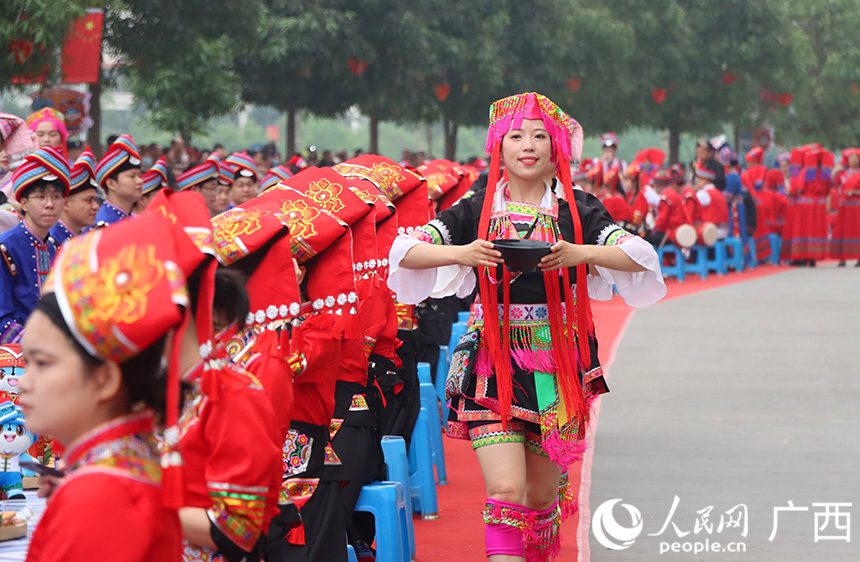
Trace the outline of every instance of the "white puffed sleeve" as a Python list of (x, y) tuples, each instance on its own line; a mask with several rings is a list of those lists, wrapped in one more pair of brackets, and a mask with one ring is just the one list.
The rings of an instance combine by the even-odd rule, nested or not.
[(396, 295), (398, 302), (405, 304), (418, 304), (429, 297), (440, 298), (454, 295), (463, 298), (471, 294), (475, 287), (476, 281), (473, 269), (465, 266), (451, 265), (437, 268), (425, 269), (409, 269), (400, 267), (400, 263), (411, 248), (418, 244), (428, 243), (409, 235), (401, 234), (394, 241), (389, 254), (389, 271), (387, 285)]
[(596, 300), (611, 300), (613, 293), (613, 284), (627, 304), (634, 307), (644, 307), (656, 303), (666, 295), (667, 290), (663, 279), (658, 256), (652, 245), (637, 236), (629, 236), (617, 245), (635, 262), (646, 269), (639, 272), (624, 272), (596, 266), (597, 275), (588, 275), (588, 282), (589, 296)]

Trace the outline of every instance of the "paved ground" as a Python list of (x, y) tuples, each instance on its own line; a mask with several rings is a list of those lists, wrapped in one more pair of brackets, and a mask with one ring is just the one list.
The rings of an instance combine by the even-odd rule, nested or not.
[[(608, 378), (612, 391), (602, 402), (595, 450), (591, 499), (592, 514), (607, 500), (621, 499), (603, 525), (611, 536), (613, 518), (621, 527), (632, 527), (632, 517), (621, 504), (637, 507), (642, 516), (642, 532), (626, 550), (608, 550), (591, 534), (592, 561), (704, 560), (709, 561), (802, 561), (853, 562), (860, 560), (860, 269), (825, 266), (812, 269), (798, 269), (687, 296), (635, 312)], [(741, 503), (747, 508), (747, 536), (742, 536), (742, 506), (732, 516), (740, 526), (719, 528), (721, 517)], [(725, 549), (729, 543), (744, 542), (746, 553), (694, 553), (696, 548), (713, 549), (716, 541)], [(774, 507), (788, 507), (788, 502), (807, 511), (781, 511), (773, 542)], [(676, 496), (680, 498), (670, 524), (661, 533)], [(696, 533), (696, 522), (713, 524), (709, 532), (707, 524)], [(659, 553), (674, 546), (682, 552)], [(838, 515), (827, 518), (828, 509)], [(820, 531), (816, 541), (816, 520)]]

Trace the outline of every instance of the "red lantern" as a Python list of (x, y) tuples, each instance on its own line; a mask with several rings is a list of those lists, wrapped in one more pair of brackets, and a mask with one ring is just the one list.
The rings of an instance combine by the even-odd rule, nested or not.
[(658, 89), (654, 89), (651, 91), (651, 95), (654, 100), (658, 105), (663, 103), (667, 96), (667, 91), (663, 87)]
[(568, 80), (567, 85), (570, 90), (574, 92), (576, 92), (580, 89), (581, 85), (581, 79), (577, 77), (575, 77)]
[(33, 42), (29, 40), (18, 39), (9, 41), (9, 50), (14, 56), (16, 63), (21, 64), (27, 61), (32, 54), (34, 49)]
[(860, 85), (856, 84), (852, 84), (851, 87), (852, 92), (855, 94), (860, 94)]
[(738, 79), (738, 77), (732, 73), (726, 70), (723, 74), (722, 79), (725, 84), (730, 85), (735, 83)]
[(445, 102), (450, 94), (450, 88), (448, 84), (440, 83), (435, 86), (435, 92), (437, 99), (441, 102)]
[(351, 72), (356, 76), (360, 76), (367, 70), (369, 65), (367, 61), (358, 59), (355, 57), (350, 57), (348, 60), (348, 66)]
[(786, 107), (792, 103), (793, 99), (793, 94), (791, 93), (783, 93), (779, 95), (779, 102), (782, 106)]

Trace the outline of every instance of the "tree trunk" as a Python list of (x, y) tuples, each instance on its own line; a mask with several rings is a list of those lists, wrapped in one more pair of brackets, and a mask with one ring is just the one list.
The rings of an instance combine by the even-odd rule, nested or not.
[(449, 121), (447, 117), (443, 119), (443, 125), (445, 140), (445, 158), (452, 161), (456, 161), (457, 140), (458, 124), (450, 121)]
[(680, 127), (676, 124), (671, 124), (669, 130), (669, 163), (672, 164), (678, 163), (680, 142)]
[[(93, 126), (87, 130), (87, 141), (97, 160), (104, 156), (100, 139), (101, 131), (101, 109), (100, 102), (101, 86), (100, 82), (89, 85), (89, 91), (91, 95), (89, 115), (93, 122)], [(101, 76), (101, 71), (99, 71), (99, 79)]]
[(368, 152), (372, 154), (378, 154), (379, 151), (378, 146), (378, 137), (379, 119), (377, 110), (372, 110), (370, 116), (370, 143)]
[(289, 160), (292, 156), (296, 154), (296, 118), (297, 110), (295, 102), (290, 102), (287, 109), (286, 138), (286, 148), (284, 161)]

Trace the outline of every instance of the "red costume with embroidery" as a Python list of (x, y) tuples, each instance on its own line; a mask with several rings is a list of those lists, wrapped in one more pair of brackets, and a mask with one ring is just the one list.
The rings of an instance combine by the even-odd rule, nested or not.
[(831, 252), (833, 258), (843, 261), (851, 259), (860, 260), (860, 169), (848, 169), (842, 176), (838, 186), (839, 195), (838, 212), (833, 232)]
[(703, 221), (704, 211), (694, 189), (688, 185), (683, 188), (681, 195), (685, 212), (688, 218), (689, 224), (696, 226), (700, 225)]
[(277, 497), (281, 479), (280, 460), (281, 454), (271, 405), (260, 383), (240, 367), (223, 359), (210, 359), (195, 366), (184, 378), (192, 387), (186, 394), (184, 407), (179, 423), (179, 451), (182, 455), (185, 490), (185, 506), (206, 508), (212, 527), (211, 533), (219, 552), (186, 543), (182, 558), (187, 561), (241, 560), (241, 554), (253, 551), (276, 509)]
[(799, 173), (797, 181), (793, 181), (799, 189), (794, 205), (791, 230), (790, 260), (814, 260), (826, 258), (829, 254), (827, 206), (827, 200), (832, 185), (831, 174), (833, 163), (833, 155), (819, 147), (810, 147), (805, 150), (803, 162), (804, 167)]
[(152, 434), (152, 415), (145, 413), (117, 418), (95, 428), (69, 445), (66, 458), (68, 468), (65, 480), (52, 497), (30, 543), (27, 560), (31, 562), (101, 560), (121, 562), (179, 561), (181, 548), (181, 529), (176, 511), (163, 507), (161, 483), (161, 470)]
[(727, 202), (721, 191), (716, 188), (712, 183), (704, 188), (707, 193), (710, 197), (710, 203), (706, 206), (703, 205), (703, 220), (706, 222), (711, 222), (717, 225), (726, 224), (729, 222), (729, 210)]
[(674, 236), (676, 229), (680, 226), (689, 223), (684, 208), (683, 203), (677, 192), (670, 188), (666, 188), (660, 195), (660, 202), (657, 211), (657, 216), (653, 230), (662, 232), (668, 235), (670, 240), (674, 240)]

